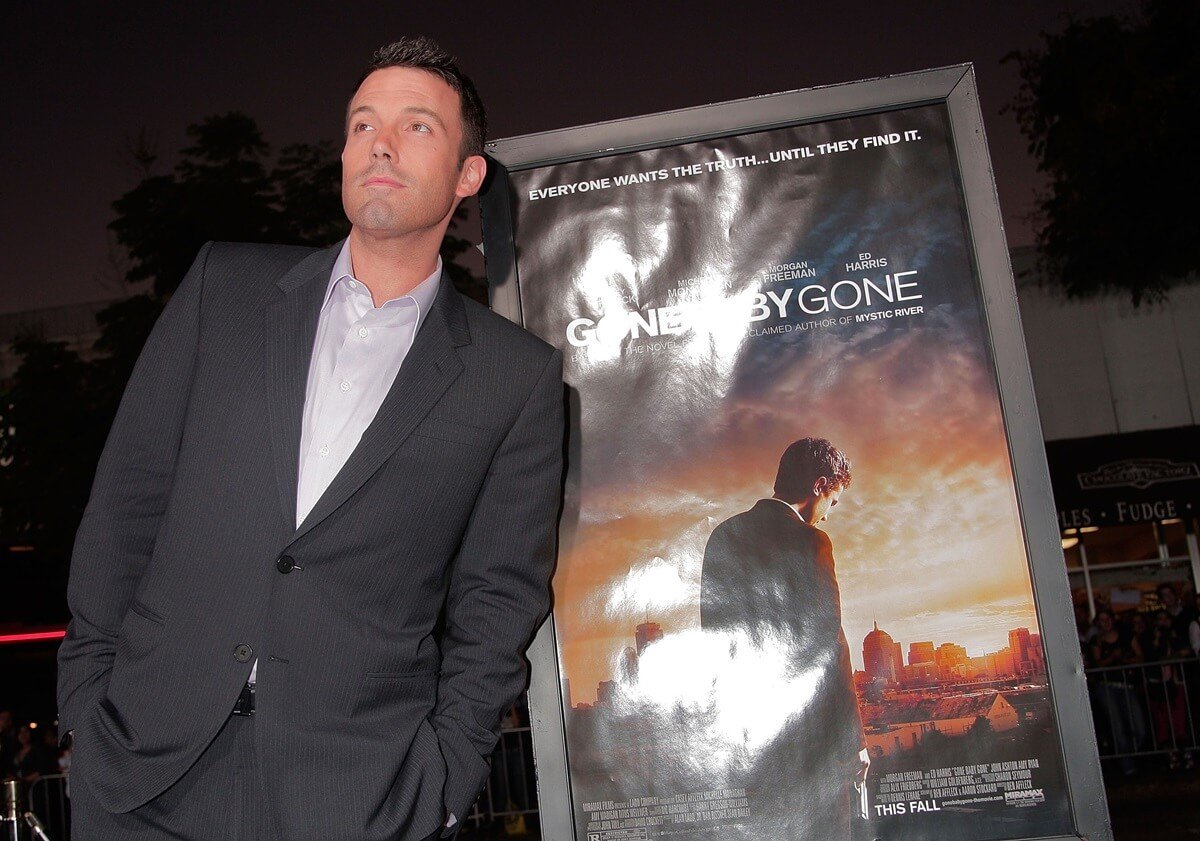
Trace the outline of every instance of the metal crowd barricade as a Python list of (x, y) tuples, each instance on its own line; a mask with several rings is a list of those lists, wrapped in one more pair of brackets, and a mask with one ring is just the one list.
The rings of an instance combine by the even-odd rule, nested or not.
[(1140, 664), (1090, 668), (1086, 673), (1093, 709), (1101, 758), (1123, 759), (1131, 757), (1197, 751), (1200, 747), (1197, 728), (1200, 723), (1200, 659), (1189, 657)]
[[(40, 775), (28, 788), (27, 808), (36, 815), (44, 826), (47, 836), (54, 841), (69, 841), (69, 791), (67, 775), (63, 774)], [(25, 837), (37, 837), (31, 832)]]
[(468, 819), (477, 828), (482, 824), (503, 820), (510, 834), (522, 834), (529, 828), (524, 824), (528, 818), (537, 814), (538, 810), (532, 752), (532, 738), (529, 726), (502, 728), (499, 741), (493, 755), (490, 776)]

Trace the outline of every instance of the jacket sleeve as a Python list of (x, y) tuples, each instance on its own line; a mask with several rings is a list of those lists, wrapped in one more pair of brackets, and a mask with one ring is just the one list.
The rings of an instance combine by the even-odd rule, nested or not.
[(200, 303), (204, 272), (212, 247), (211, 241), (200, 250), (196, 260), (152, 329), (126, 387), (97, 468), (89, 499), (77, 533), (71, 561), (67, 593), (71, 619), (58, 653), (58, 683), (59, 731), (63, 736), (74, 729), (85, 711), (105, 693), (115, 652), (117, 632), (153, 551), (159, 525), (169, 499), (184, 423), (198, 343)]
[(552, 352), (517, 419), (494, 456), (452, 568), (446, 607), (438, 701), (431, 719), (448, 768), (443, 798), (446, 810), (460, 822), (465, 819), (487, 777), (502, 717), (527, 682), (524, 651), (549, 605), (549, 579), (553, 567), (561, 490), (564, 423), (561, 352)]

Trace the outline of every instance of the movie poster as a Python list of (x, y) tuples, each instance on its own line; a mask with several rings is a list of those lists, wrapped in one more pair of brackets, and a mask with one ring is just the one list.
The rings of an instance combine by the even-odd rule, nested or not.
[(528, 169), (511, 174), (514, 238), (525, 327), (562, 349), (574, 412), (554, 607), (572, 801), (580, 841), (655, 839), (1005, 839), (1068, 834), (1072, 824), (1004, 427), (945, 107), (936, 104)]

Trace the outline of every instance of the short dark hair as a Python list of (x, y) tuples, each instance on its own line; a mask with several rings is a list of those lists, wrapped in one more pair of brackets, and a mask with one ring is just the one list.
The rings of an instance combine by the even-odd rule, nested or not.
[(775, 496), (787, 502), (798, 502), (812, 493), (814, 483), (818, 478), (826, 477), (833, 487), (847, 488), (851, 481), (851, 465), (845, 454), (825, 439), (808, 437), (794, 442), (785, 450), (780, 460), (775, 486)]
[(426, 71), (439, 77), (459, 94), (463, 135), (460, 157), (464, 160), (471, 155), (482, 155), (486, 132), (486, 110), (473, 82), (458, 66), (454, 58), (432, 39), (425, 36), (404, 37), (376, 50), (355, 84), (351, 99), (367, 77), (378, 70), (394, 67), (407, 67)]

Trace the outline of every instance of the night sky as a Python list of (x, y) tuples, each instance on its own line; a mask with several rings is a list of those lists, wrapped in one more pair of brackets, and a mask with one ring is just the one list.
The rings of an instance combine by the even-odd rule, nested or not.
[(157, 139), (162, 173), (185, 141), (184, 127), (208, 115), (239, 109), (257, 119), (275, 149), (288, 142), (340, 137), (342, 110), (358, 73), (374, 48), (404, 34), (429, 34), (458, 56), (488, 104), (492, 139), (732, 99), (972, 61), (975, 67), (1010, 245), (1029, 244), (1034, 236), (1027, 217), (1039, 179), (1013, 115), (999, 113), (1018, 88), (1017, 69), (1003, 55), (1039, 44), (1039, 31), (1060, 29), (1068, 16), (1133, 11), (1134, 3), (1105, 0), (974, 2), (651, 4), (468, 3), (416, 5), (394, 2), (327, 4), (305, 3), (23, 3), (6, 9), (3, 37), (6, 118), (0, 128), (5, 174), (0, 312), (45, 307), (121, 296), (107, 234), (112, 201), (136, 184), (139, 175), (127, 151), (127, 138), (143, 128)]

